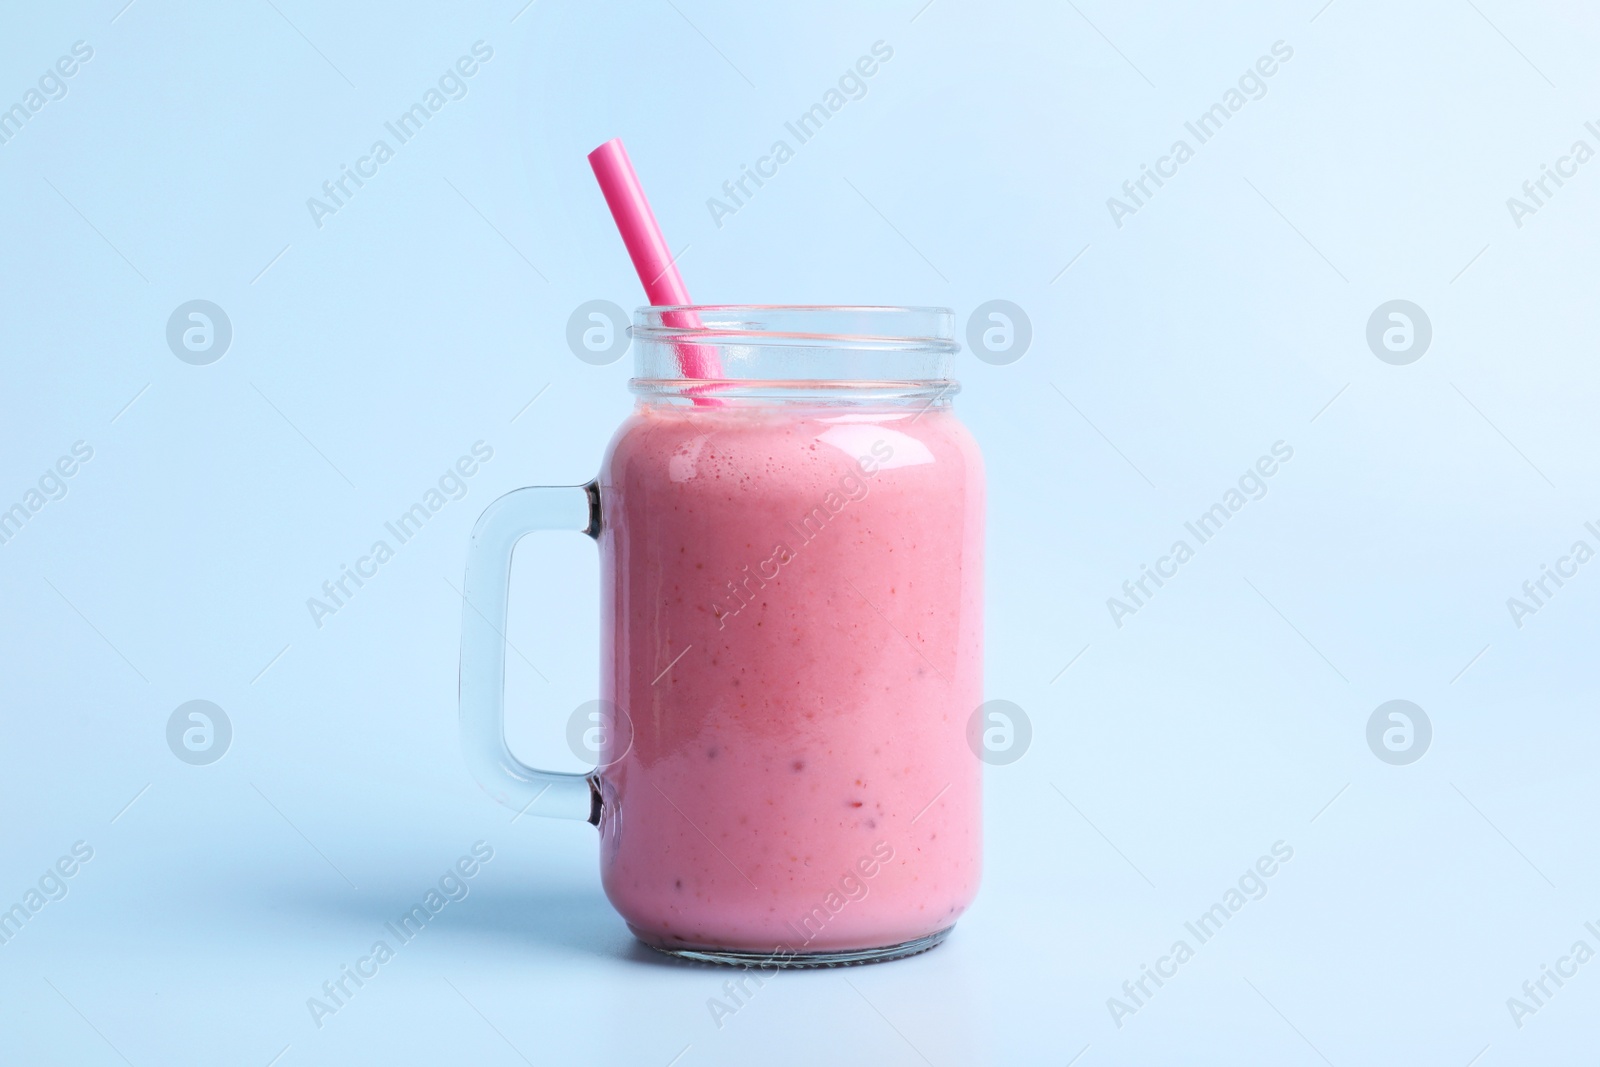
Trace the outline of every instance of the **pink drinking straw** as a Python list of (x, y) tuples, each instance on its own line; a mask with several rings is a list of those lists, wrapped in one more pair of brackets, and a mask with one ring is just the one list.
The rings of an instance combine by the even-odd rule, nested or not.
[[(651, 306), (690, 305), (691, 300), (621, 140), (614, 138), (589, 153), (588, 158)], [(719, 379), (722, 373), (715, 351), (705, 346), (683, 343), (676, 345), (681, 373), (688, 379)], [(669, 312), (663, 317), (666, 325), (683, 328), (698, 328), (702, 325), (694, 312)], [(698, 396), (695, 403), (714, 403)]]

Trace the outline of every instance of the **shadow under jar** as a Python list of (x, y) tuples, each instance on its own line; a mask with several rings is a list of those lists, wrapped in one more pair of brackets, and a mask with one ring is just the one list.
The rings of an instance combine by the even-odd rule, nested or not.
[[(480, 781), (501, 801), (537, 814), (587, 818), (599, 826), (605, 893), (640, 941), (664, 952), (706, 961), (802, 966), (896, 958), (939, 944), (976, 894), (981, 866), (981, 763), (968, 743), (968, 723), (981, 699), (984, 479), (978, 447), (952, 413), (953, 314), (944, 308), (705, 306), (640, 309), (634, 323), (636, 408), (615, 433), (596, 481), (584, 487), (521, 489), (490, 506), (475, 535), (463, 615), (462, 709), (465, 744)], [(512, 547), (523, 532), (551, 528), (582, 530), (597, 539), (602, 560), (601, 765), (586, 777), (526, 768), (505, 747), (501, 717), (506, 574)], [(679, 369), (688, 344), (715, 355), (719, 379), (685, 379)]]

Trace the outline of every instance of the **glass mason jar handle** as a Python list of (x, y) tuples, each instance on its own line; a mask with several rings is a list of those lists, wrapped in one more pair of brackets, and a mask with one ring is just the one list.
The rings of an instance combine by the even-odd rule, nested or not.
[(530, 767), (513, 755), (506, 744), (504, 726), (505, 631), (513, 549), (523, 536), (537, 530), (569, 530), (597, 537), (601, 527), (600, 497), (596, 481), (580, 486), (520, 488), (497, 499), (483, 512), (472, 534), (465, 577), (459, 686), (460, 729), (464, 755), (477, 781), (497, 802), (531, 814), (599, 823), (600, 795), (593, 773), (550, 772)]

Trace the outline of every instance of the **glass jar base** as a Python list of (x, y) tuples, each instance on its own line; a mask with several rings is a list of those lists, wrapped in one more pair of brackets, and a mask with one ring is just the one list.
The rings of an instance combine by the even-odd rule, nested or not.
[(834, 967), (890, 961), (923, 953), (941, 944), (953, 929), (953, 925), (931, 934), (891, 946), (824, 952), (807, 952), (791, 954), (776, 954), (697, 948), (676, 948), (659, 945), (640, 939), (648, 947), (667, 956), (698, 962), (761, 969), (781, 968), (792, 969)]

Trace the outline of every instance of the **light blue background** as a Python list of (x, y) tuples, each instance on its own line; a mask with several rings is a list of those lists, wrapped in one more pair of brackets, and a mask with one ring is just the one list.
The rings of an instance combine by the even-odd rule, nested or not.
[[(1550, 1064), (1593, 1055), (1600, 963), (1590, 963), (1519, 1030), (1505, 1004), (1600, 919), (1594, 836), (1597, 563), (1516, 628), (1504, 603), (1597, 521), (1596, 161), (1517, 228), (1505, 203), (1600, 118), (1596, 16), (1577, 0), (1178, 4), (733, 4), (714, 1), (421, 5), (108, 0), (9, 8), (0, 27), (0, 103), (10, 105), (80, 39), (95, 56), (1, 151), (0, 506), (9, 506), (79, 439), (95, 456), (1, 551), (0, 901), (8, 906), (79, 839), (95, 857), (0, 953), (0, 1061), (35, 1064), (629, 1063)], [(565, 348), (566, 317), (584, 300), (641, 301), (583, 155), (616, 134), (625, 138), (698, 300), (945, 304), (1012, 299), (1032, 317), (1033, 347), (1009, 367), (958, 356), (959, 411), (983, 446), (990, 470), (987, 693), (1027, 709), (1035, 739), (1022, 761), (989, 771), (985, 887), (946, 947), (881, 968), (782, 975), (719, 1030), (706, 1009), (728, 972), (669, 965), (633, 944), (599, 892), (593, 830), (498, 810), (468, 778), (454, 738), (458, 596), (469, 527), (490, 499), (522, 484), (586, 481), (627, 405), (628, 360), (597, 369)], [(569, 710), (596, 695), (596, 563), (581, 537), (526, 541), (513, 588), (512, 745), (530, 761), (577, 769), (560, 736)], [(480, 838), (496, 850), (470, 890), (319, 1030), (305, 1002)], [(1295, 457), (1146, 607), (1116, 628), (1104, 603), (1280, 439)], [(320, 630), (304, 604), (479, 439), (495, 459)], [(315, 227), (304, 203), (480, 39), (494, 59), (336, 215)], [(895, 57), (745, 208), (715, 227), (705, 204), (881, 38)], [(1295, 859), (1121, 1029), (1106, 1004), (1279, 839)], [(1105, 205), (1279, 39), (1295, 52), (1250, 103), (1121, 229)], [(231, 716), (233, 747), (209, 768), (180, 764), (163, 736), (172, 709), (202, 697)], [(1366, 747), (1368, 715), (1396, 697), (1424, 707), (1435, 737), (1420, 763), (1389, 767)], [(196, 297), (225, 308), (235, 339), (217, 364), (188, 366), (166, 348), (167, 316)], [(1435, 337), (1420, 362), (1391, 367), (1365, 345), (1368, 315), (1395, 297), (1425, 308)]]

